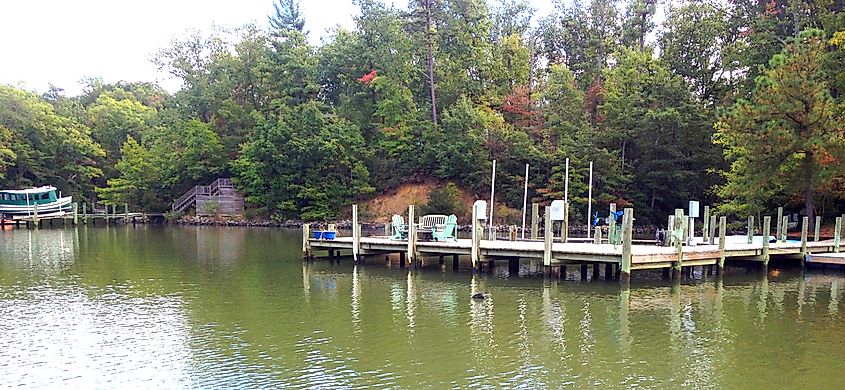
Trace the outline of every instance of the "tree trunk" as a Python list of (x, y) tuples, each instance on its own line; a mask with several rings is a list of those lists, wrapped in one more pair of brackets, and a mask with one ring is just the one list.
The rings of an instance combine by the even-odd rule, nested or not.
[(803, 188), (804, 196), (805, 212), (812, 222), (814, 219), (814, 208), (813, 189), (812, 184), (813, 180), (813, 163), (814, 159), (813, 154), (809, 152), (805, 154), (804, 161), (804, 190)]
[(426, 16), (426, 29), (427, 51), (428, 72), (430, 87), (430, 95), (432, 111), (432, 117), (435, 129), (437, 129), (437, 118), (436, 99), (435, 90), (434, 67), (433, 46), (431, 28), (431, 0), (425, 0)]

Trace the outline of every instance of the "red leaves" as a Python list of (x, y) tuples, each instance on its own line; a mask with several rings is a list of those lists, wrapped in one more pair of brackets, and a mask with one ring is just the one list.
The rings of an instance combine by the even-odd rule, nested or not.
[(839, 162), (837, 158), (835, 158), (832, 154), (827, 151), (822, 151), (821, 155), (819, 159), (819, 164), (823, 166), (828, 166), (836, 164)]
[(377, 71), (374, 69), (368, 73), (359, 78), (358, 81), (362, 82), (363, 84), (368, 85), (374, 80), (377, 75)]
[(778, 5), (775, 0), (772, 0), (766, 4), (765, 15), (770, 16), (775, 16), (779, 14), (780, 14), (780, 10), (778, 9)]

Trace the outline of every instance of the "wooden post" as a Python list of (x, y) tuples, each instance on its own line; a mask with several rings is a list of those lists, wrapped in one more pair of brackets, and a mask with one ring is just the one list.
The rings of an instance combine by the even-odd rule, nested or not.
[(408, 228), (407, 226), (408, 236), (407, 259), (409, 263), (413, 264), (417, 260), (416, 251), (416, 245), (417, 237), (414, 208), (414, 205), (410, 205), (408, 211)]
[(569, 222), (568, 224), (569, 216), (569, 203), (567, 200), (564, 204), (564, 219), (562, 222), (561, 237), (561, 241), (565, 244), (568, 240), (569, 230)]
[(302, 245), (303, 257), (307, 259), (310, 257), (310, 241), (309, 243), (310, 235), (310, 224), (306, 223), (302, 225), (303, 232)]
[(780, 242), (782, 239), (782, 235), (784, 227), (782, 224), (783, 220), (783, 211), (784, 213), (783, 207), (778, 207), (777, 211), (776, 230), (776, 242)]
[(126, 224), (128, 220), (129, 211), (128, 210), (128, 205), (126, 202), (124, 205), (124, 221), (123, 219), (124, 224)]
[(610, 203), (609, 208), (608, 234), (609, 243), (614, 244), (618, 244), (618, 242), (613, 242), (615, 235), (614, 235), (616, 224), (616, 211), (617, 207), (615, 203)]
[(594, 244), (601, 244), (602, 237), (602, 231), (600, 226), (595, 226), (594, 240)]
[(669, 217), (668, 215), (668, 221), (666, 231), (666, 238), (664, 241), (663, 246), (667, 246), (666, 247), (674, 245), (673, 242), (674, 232), (673, 234), (674, 228), (674, 215), (670, 215)]
[(782, 236), (778, 239), (783, 242), (787, 241), (788, 229), (788, 216), (784, 216), (782, 219), (782, 232), (781, 230)]
[(82, 204), (83, 210), (83, 224), (86, 224), (86, 226), (88, 221), (87, 208), (87, 204), (83, 202)]
[(538, 240), (539, 216), (539, 204), (535, 203), (532, 203), (531, 220), (531, 240)]
[(719, 220), (719, 258), (718, 269), (720, 274), (722, 274), (724, 270), (725, 264), (725, 255), (726, 233), (726, 216), (721, 216)]
[(821, 216), (816, 216), (815, 219), (814, 240), (814, 242), (818, 242), (820, 239)]
[(801, 244), (801, 258), (802, 266), (804, 263), (804, 259), (807, 252), (807, 243), (808, 233), (809, 221), (809, 217), (806, 216), (802, 218)]
[(473, 206), (472, 211), (472, 227), (471, 232), (472, 236), (471, 255), (471, 259), (473, 270), (477, 269), (477, 268), (480, 263), (480, 242), (481, 234), (476, 207)]
[(620, 280), (626, 281), (630, 279), (631, 264), (632, 258), (633, 212), (633, 208), (625, 208), (623, 216), (623, 244), (621, 264), (621, 275)]
[(771, 216), (764, 216), (763, 221), (763, 237), (762, 250), (763, 264), (767, 266), (769, 262), (769, 240), (771, 225)]
[(672, 232), (677, 259), (673, 264), (673, 278), (680, 278), (682, 269), (683, 253), (683, 249), (684, 219), (684, 209), (676, 209), (673, 220), (674, 224)]
[(842, 217), (836, 217), (835, 223), (835, 227), (833, 237), (834, 252), (837, 253), (840, 251), (840, 233), (842, 221)]
[(35, 203), (34, 206), (34, 217), (33, 219), (34, 225), (36, 229), (40, 227), (39, 219), (38, 214), (38, 203)]
[(510, 241), (516, 241), (517, 239), (517, 226), (515, 225), (510, 225), (509, 230), (509, 237)]
[(353, 258), (354, 262), (359, 262), (360, 246), (360, 232), (358, 218), (358, 205), (353, 203), (352, 208), (352, 227), (353, 241), (352, 246)]
[(544, 254), (543, 256), (544, 266), (549, 267), (551, 266), (552, 250), (552, 245), (554, 234), (552, 226), (551, 211), (551, 206), (545, 206), (545, 213), (544, 217), (545, 221), (544, 242)]
[(747, 236), (747, 241), (748, 245), (753, 243), (754, 229), (755, 231), (754, 224), (754, 217), (753, 215), (748, 217)]
[(75, 227), (78, 223), (78, 204), (79, 203), (75, 202), (73, 204), (73, 224)]
[(709, 227), (709, 240), (708, 244), (713, 245), (716, 243), (715, 240), (716, 231), (717, 223), (717, 218), (714, 214), (710, 216)]
[(702, 235), (703, 237), (702, 242), (707, 243), (709, 242), (709, 225), (710, 209), (708, 205), (704, 205), (703, 220)]

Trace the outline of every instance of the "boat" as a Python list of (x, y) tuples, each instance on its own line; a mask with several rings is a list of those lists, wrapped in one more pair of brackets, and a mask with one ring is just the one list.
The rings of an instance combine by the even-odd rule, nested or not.
[(0, 190), (0, 215), (3, 215), (7, 218), (15, 218), (27, 216), (35, 214), (37, 204), (37, 211), (39, 215), (61, 214), (72, 209), (72, 197), (61, 197), (56, 188), (52, 186), (37, 187), (19, 190)]

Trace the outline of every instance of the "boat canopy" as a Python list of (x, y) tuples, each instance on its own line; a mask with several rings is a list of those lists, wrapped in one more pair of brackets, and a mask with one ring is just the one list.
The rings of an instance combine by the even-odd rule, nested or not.
[(44, 186), (40, 187), (37, 187), (19, 190), (0, 190), (0, 193), (15, 194), (39, 194), (56, 190), (56, 188), (52, 186)]

